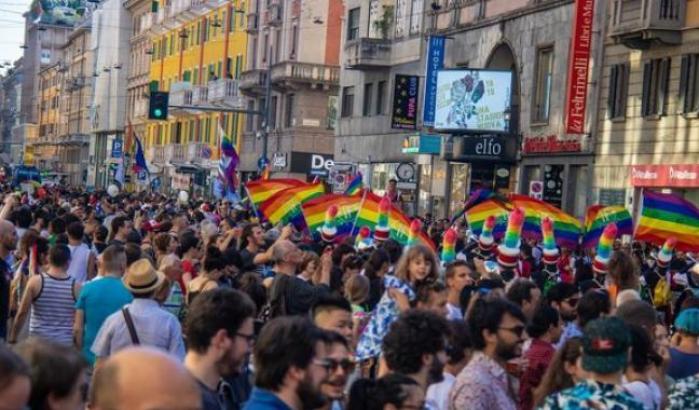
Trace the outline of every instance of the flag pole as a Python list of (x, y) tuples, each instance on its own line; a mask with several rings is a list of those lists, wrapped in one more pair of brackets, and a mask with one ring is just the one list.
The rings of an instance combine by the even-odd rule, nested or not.
[(354, 234), (354, 230), (355, 230), (358, 219), (364, 203), (365, 201), (368, 190), (369, 189), (365, 188), (363, 193), (362, 199), (359, 206), (358, 210), (355, 216), (350, 234)]

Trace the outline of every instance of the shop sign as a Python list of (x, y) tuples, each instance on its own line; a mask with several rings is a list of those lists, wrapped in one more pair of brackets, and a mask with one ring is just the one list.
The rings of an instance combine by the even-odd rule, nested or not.
[(594, 0), (575, 0), (575, 14), (571, 39), (571, 51), (569, 65), (566, 106), (566, 132), (572, 134), (583, 134), (585, 118), (590, 53), (591, 49), (594, 6)]
[(419, 76), (398, 75), (395, 76), (392, 117), (392, 128), (399, 129), (415, 130), (417, 126), (417, 120)]
[(272, 157), (272, 167), (276, 168), (277, 169), (282, 169), (286, 167), (287, 165), (286, 153), (281, 153), (277, 152), (279, 153), (274, 153)]
[(434, 125), (436, 109), (437, 87), (437, 72), (443, 68), (444, 62), (445, 44), (446, 38), (443, 36), (429, 36), (428, 47), (426, 62), (425, 88), (423, 110), (423, 125), (430, 126)]
[(439, 154), (441, 145), (441, 136), (437, 135), (420, 134), (416, 134), (405, 137), (402, 148), (402, 153), (409, 154)]
[(538, 154), (543, 153), (548, 154), (555, 153), (582, 152), (582, 145), (580, 137), (569, 137), (565, 139), (559, 139), (559, 137), (555, 135), (549, 135), (547, 136), (531, 136), (525, 137), (523, 141), (522, 152), (524, 154)]
[(633, 186), (640, 187), (699, 187), (699, 164), (682, 164), (678, 165), (637, 165), (631, 166), (631, 182)]
[(516, 158), (517, 143), (515, 138), (511, 136), (491, 135), (484, 135), (480, 136), (456, 137), (444, 138), (442, 145), (442, 150), (441, 157), (447, 161), (468, 162), (490, 161), (509, 162), (514, 162)]
[(316, 154), (301, 152), (291, 152), (290, 168), (290, 172), (295, 173), (300, 173), (315, 176), (324, 177), (328, 177), (330, 171), (334, 165), (333, 155), (327, 154)]

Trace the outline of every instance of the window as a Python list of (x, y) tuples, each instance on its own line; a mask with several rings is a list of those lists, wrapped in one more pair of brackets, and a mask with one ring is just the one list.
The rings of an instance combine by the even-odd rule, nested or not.
[(262, 58), (262, 62), (265, 63), (267, 62), (268, 55), (269, 41), (269, 34), (266, 33), (264, 36), (263, 49)]
[(286, 128), (289, 128), (293, 126), (293, 117), (294, 101), (295, 95), (293, 94), (289, 94), (286, 96), (285, 115), (285, 124), (284, 124)]
[(386, 89), (387, 88), (386, 81), (379, 81), (377, 85), (376, 102), (376, 114), (381, 115), (386, 114), (384, 110)]
[(242, 55), (238, 55), (237, 57), (236, 55), (235, 66), (235, 79), (239, 79), (242, 67)]
[[(250, 115), (246, 115), (245, 117), (246, 121), (245, 128), (246, 132), (252, 132), (253, 130), (253, 124), (254, 118), (259, 116)], [(255, 104), (254, 100), (249, 100), (247, 106), (247, 110), (250, 111), (254, 111), (255, 109)]]
[(625, 118), (628, 82), (629, 67), (625, 64), (616, 64), (611, 67), (610, 76), (610, 80), (607, 104), (607, 115), (609, 119), (621, 118)]
[(347, 39), (348, 41), (357, 39), (359, 36), (359, 26), (360, 12), (360, 8), (355, 8), (350, 10), (349, 9), (348, 20), (348, 26)]
[(549, 114), (551, 93), (553, 66), (553, 47), (546, 47), (538, 50), (536, 64), (536, 72), (532, 117), (532, 122), (548, 122), (549, 118)]
[(206, 42), (208, 38), (208, 34), (209, 22), (208, 18), (205, 18), (203, 23), (202, 26), (202, 35), (201, 33), (202, 38), (202, 42)]
[(271, 62), (276, 64), (280, 61), (281, 39), (281, 30), (276, 30), (274, 45), (274, 60)]
[(692, 54), (690, 55), (684, 55), (682, 58), (680, 75), (679, 98), (679, 103), (678, 107), (680, 113), (699, 112), (699, 54)]
[(423, 0), (411, 0), (411, 5), (410, 28), (410, 34), (420, 34), (424, 7)]
[(290, 59), (295, 59), (296, 57), (297, 50), (298, 44), (298, 36), (299, 34), (297, 25), (293, 25), (292, 28), (291, 51), (290, 49)]
[(668, 90), (669, 78), (670, 58), (664, 59), (654, 59), (649, 61), (644, 64), (643, 77), (643, 85), (641, 111), (642, 116), (658, 116), (665, 115), (668, 101)]
[(372, 116), (372, 109), (371, 109), (373, 94), (372, 96), (373, 87), (373, 83), (368, 83), (364, 85), (363, 106), (363, 116)]
[(344, 118), (350, 117), (353, 115), (354, 97), (354, 86), (343, 87), (342, 100), (341, 116)]
[(277, 105), (278, 97), (276, 96), (272, 96), (270, 102), (271, 100), (270, 107), (270, 111), (269, 115), (270, 119), (270, 129), (276, 129), (277, 123)]

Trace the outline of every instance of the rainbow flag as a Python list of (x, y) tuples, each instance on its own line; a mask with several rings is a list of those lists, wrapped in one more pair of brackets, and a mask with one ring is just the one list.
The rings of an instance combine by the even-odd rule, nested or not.
[(338, 206), (338, 213), (336, 218), (337, 236), (338, 239), (352, 234), (352, 226), (360, 206), (362, 197), (360, 195), (350, 196), (339, 194), (326, 194), (309, 201), (302, 205), (303, 214), (310, 232), (316, 240), (320, 239), (319, 229), (323, 226), (326, 210), (333, 205)]
[(510, 194), (509, 199), (513, 206), (523, 209), (525, 213), (525, 222), (522, 234), (525, 239), (533, 238), (538, 240), (542, 240), (540, 224), (543, 217), (548, 216), (554, 223), (554, 233), (556, 238), (556, 242), (559, 246), (573, 249), (577, 248), (582, 230), (582, 224), (578, 219), (543, 201), (523, 195), (514, 194)]
[(677, 239), (676, 249), (687, 252), (699, 252), (699, 209), (692, 203), (675, 195), (644, 190), (640, 216), (635, 232), (635, 240), (651, 242), (661, 247), (668, 238), (673, 237)]
[(490, 199), (497, 197), (497, 194), (491, 190), (487, 189), (478, 189), (470, 194), (469, 199), (466, 201), (462, 210), (452, 217), (450, 223), (453, 224), (460, 218), (465, 215), (468, 210), (481, 203)]
[(263, 202), (259, 208), (260, 212), (273, 224), (286, 224), (291, 223), (301, 230), (306, 228), (306, 223), (301, 206), (305, 203), (324, 194), (325, 190), (324, 184), (320, 183), (314, 184), (305, 184), (301, 186), (293, 187), (282, 190), (276, 193)]
[(593, 205), (587, 209), (585, 221), (585, 233), (583, 239), (583, 248), (594, 248), (596, 247), (606, 225), (613, 222), (617, 225), (618, 235), (633, 235), (633, 228), (632, 217), (626, 208), (622, 206), (613, 206)]
[[(366, 191), (362, 202), (353, 234), (357, 234), (361, 227), (366, 226), (373, 231), (378, 221), (378, 216), (379, 204), (382, 198), (374, 193)], [(390, 238), (395, 240), (402, 245), (407, 245), (410, 231), (411, 220), (404, 215), (394, 204), (392, 206), (389, 217)], [(436, 252), (436, 247), (429, 237), (422, 230), (418, 236), (421, 242)], [(360, 200), (363, 197), (359, 196)]]
[(250, 198), (255, 206), (256, 207), (276, 193), (285, 189), (293, 187), (297, 187), (307, 185), (306, 183), (295, 179), (270, 179), (266, 180), (257, 180), (246, 183), (246, 188)]
[(352, 179), (349, 183), (345, 191), (345, 195), (354, 195), (358, 193), (359, 193), (363, 186), (363, 182), (362, 175), (359, 171)]
[(496, 220), (496, 224), (492, 234), (497, 240), (503, 237), (506, 228), (509, 212), (517, 206), (525, 212), (525, 220), (522, 232), (522, 238), (542, 240), (540, 224), (543, 217), (548, 216), (553, 222), (557, 245), (572, 248), (577, 247), (582, 227), (580, 221), (557, 208), (547, 203), (524, 195), (510, 194), (506, 200), (501, 200), (496, 197), (483, 201), (466, 211), (466, 217), (473, 234), (480, 235), (484, 221), (492, 214)]

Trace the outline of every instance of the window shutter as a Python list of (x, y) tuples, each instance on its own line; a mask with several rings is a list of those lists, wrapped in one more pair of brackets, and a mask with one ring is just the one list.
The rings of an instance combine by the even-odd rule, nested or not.
[(699, 86), (696, 82), (697, 78), (697, 70), (699, 70), (699, 54), (694, 54), (689, 56), (688, 73), (688, 78), (687, 87), (685, 88), (687, 95), (685, 107), (687, 108), (687, 112), (699, 110), (699, 94), (697, 90)]
[(656, 110), (657, 114), (662, 115), (666, 115), (667, 112), (669, 84), (669, 75), (671, 60), (670, 58), (665, 58), (660, 61), (659, 83), (658, 98), (658, 106)]
[(159, 5), (157, 1), (152, 1), (151, 4), (151, 12), (153, 13), (157, 13), (158, 11), (158, 7)]
[(614, 109), (615, 109), (617, 78), (619, 65), (612, 65), (610, 71), (609, 84), (607, 104), (607, 115), (609, 119), (614, 118), (616, 114)]
[(630, 69), (628, 64), (623, 64), (619, 66), (621, 71), (620, 76), (620, 80), (621, 84), (617, 92), (617, 96), (619, 103), (619, 112), (618, 116), (622, 117), (626, 117), (626, 110), (628, 97), (628, 93), (629, 73)]
[(650, 97), (650, 87), (652, 71), (652, 62), (644, 63), (643, 75), (642, 96), (641, 113), (643, 117), (649, 115)]
[(681, 62), (680, 78), (679, 87), (679, 97), (677, 113), (686, 113), (688, 110), (688, 95), (689, 87), (688, 89), (690, 55), (683, 55)]

